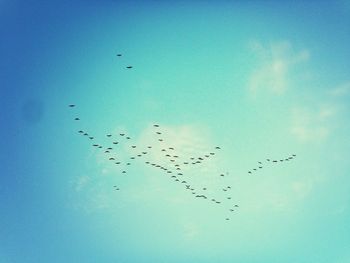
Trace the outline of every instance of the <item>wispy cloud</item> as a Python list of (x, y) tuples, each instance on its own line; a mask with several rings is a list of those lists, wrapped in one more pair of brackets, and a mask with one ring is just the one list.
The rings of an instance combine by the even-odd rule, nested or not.
[(350, 94), (350, 81), (343, 83), (336, 87), (330, 90), (330, 94), (334, 96), (344, 96)]
[(335, 115), (337, 111), (335, 107), (330, 105), (322, 105), (319, 109), (315, 111), (305, 107), (296, 107), (292, 109), (292, 123), (290, 131), (299, 141), (304, 142), (313, 142), (320, 141), (326, 139), (329, 135), (331, 131), (331, 126), (329, 120)]
[(291, 44), (287, 41), (272, 43), (266, 46), (263, 45), (259, 42), (254, 42), (250, 44), (251, 50), (257, 55), (258, 68), (250, 75), (249, 84), (248, 82), (249, 91), (255, 95), (260, 91), (267, 91), (273, 94), (279, 95), (284, 93), (289, 86), (289, 80), (291, 73), (291, 69), (297, 65), (306, 61), (309, 59), (309, 53), (306, 49), (298, 52), (294, 51)]

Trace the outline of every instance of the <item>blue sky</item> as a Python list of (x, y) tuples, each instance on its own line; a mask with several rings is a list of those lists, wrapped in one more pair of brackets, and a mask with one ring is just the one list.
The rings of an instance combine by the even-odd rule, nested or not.
[[(350, 62), (350, 1), (279, 2), (275, 1), (136, 1), (15, 1), (1, 0), (0, 5), (1, 101), (0, 202), (0, 262), (292, 262), (350, 263), (350, 210), (349, 171), (350, 143), (349, 138)], [(151, 144), (156, 145), (147, 157), (149, 161), (165, 163), (159, 151), (162, 146), (155, 137), (154, 122), (159, 124), (167, 147), (173, 146), (180, 157), (200, 156), (221, 147), (207, 162), (184, 170), (185, 177), (198, 188), (207, 187), (208, 194), (223, 200), (227, 197), (221, 188), (230, 184), (232, 200), (217, 206), (194, 197), (162, 172), (137, 160), (128, 170), (127, 177), (121, 174), (122, 169), (111, 163), (103, 152), (91, 147), (91, 141), (78, 134), (78, 130), (86, 130), (101, 144), (108, 145), (107, 133), (113, 133), (113, 139), (123, 131), (133, 139), (121, 142), (117, 155), (122, 161), (134, 154), (129, 144), (134, 144), (141, 148)], [(277, 159), (286, 158), (292, 154), (297, 154), (295, 159), (275, 165), (266, 162), (266, 158)], [(262, 159), (265, 167), (251, 175), (247, 173)], [(227, 210), (233, 204), (240, 204), (233, 214)], [(114, 191), (113, 185), (120, 187), (120, 191)], [(72, 103), (76, 104), (75, 109), (67, 106)], [(79, 115), (80, 122), (72, 120)]]

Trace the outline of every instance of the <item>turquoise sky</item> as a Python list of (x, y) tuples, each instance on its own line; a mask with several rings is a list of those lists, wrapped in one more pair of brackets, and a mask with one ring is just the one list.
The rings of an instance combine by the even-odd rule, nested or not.
[[(0, 263), (27, 262), (167, 262), (237, 262), (258, 263), (285, 262), (350, 263), (350, 138), (350, 1), (344, 1), (169, 1), (114, 1), (110, 0), (44, 1), (1, 0), (0, 5), (0, 91), (1, 150), (0, 156)], [(124, 168), (114, 165), (102, 151), (91, 146), (92, 141), (77, 133), (81, 129), (90, 133), (97, 142), (106, 146), (122, 132), (130, 136), (131, 140), (120, 141), (116, 155), (124, 161), (134, 154), (131, 143), (142, 149), (154, 145), (145, 158), (151, 162), (166, 163), (159, 150), (163, 147), (174, 147), (177, 154), (182, 157), (201, 156), (221, 146), (206, 162), (183, 170), (185, 178), (198, 188), (208, 187), (207, 194), (226, 201), (218, 205), (196, 198), (169, 176), (137, 159), (124, 176), (121, 172)], [(279, 160), (296, 154), (292, 161), (275, 164), (267, 163), (266, 158)], [(159, 124), (165, 142), (157, 142), (155, 123)], [(263, 169), (248, 174), (259, 162), (263, 161)], [(230, 200), (226, 200), (228, 193), (221, 191), (227, 184), (233, 188), (229, 191)], [(227, 210), (235, 204), (240, 206), (233, 212)], [(120, 187), (119, 191), (114, 190), (113, 185)]]

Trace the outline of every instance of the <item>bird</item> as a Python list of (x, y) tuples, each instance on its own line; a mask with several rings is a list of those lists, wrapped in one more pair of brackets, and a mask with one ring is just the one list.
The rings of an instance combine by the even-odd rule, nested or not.
[(116, 141), (114, 142), (112, 143), (114, 144), (118, 144), (118, 142)]
[(207, 188), (203, 188), (203, 190), (207, 190)]
[(115, 158), (111, 157), (110, 156), (109, 160), (115, 160)]
[(130, 146), (133, 148), (136, 148), (136, 146), (134, 145)]
[(251, 171), (248, 171), (249, 174), (251, 174)]
[(125, 134), (124, 133), (120, 133), (120, 136), (124, 136)]
[(109, 137), (113, 136), (110, 134), (105, 135), (108, 137)]
[(81, 119), (77, 117), (73, 120), (79, 121), (77, 120), (79, 120)]
[(233, 207), (239, 207), (237, 204)]
[(118, 55), (115, 55), (119, 57), (123, 55), (121, 54), (117, 54)]
[(94, 147), (98, 147), (100, 145), (96, 144), (93, 144)]
[(215, 149), (222, 149), (220, 147), (216, 146)]
[(264, 168), (261, 166), (259, 166), (259, 169)]
[(270, 161), (270, 159), (265, 159), (268, 161)]
[(126, 173), (125, 169), (123, 172), (122, 170), (122, 173)]
[(229, 218), (226, 218), (226, 220), (229, 220)]
[(159, 125), (157, 124), (152, 125), (155, 127), (159, 127)]
[(160, 135), (162, 133), (160, 132), (155, 132)]
[(84, 131), (80, 130), (79, 129), (79, 133), (84, 133)]
[(174, 150), (174, 148), (173, 147), (169, 147), (170, 150)]
[(129, 69), (134, 68), (132, 66), (128, 66), (125, 68)]
[(90, 140), (91, 138), (91, 140), (95, 138), (93, 137), (89, 137)]
[(132, 139), (130, 137), (126, 137), (126, 139)]
[(296, 155), (294, 154), (291, 156), (296, 157)]
[(69, 104), (71, 105), (67, 105), (70, 107), (75, 107), (75, 104)]
[(215, 155), (215, 153), (211, 152), (210, 155)]

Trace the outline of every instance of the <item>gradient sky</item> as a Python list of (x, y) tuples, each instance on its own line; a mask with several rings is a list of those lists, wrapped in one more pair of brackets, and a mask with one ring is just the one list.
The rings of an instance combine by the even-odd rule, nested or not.
[[(344, 1), (182, 1), (132, 1), (92, 0), (62, 1), (0, 0), (0, 104), (1, 142), (0, 155), (0, 263), (30, 262), (241, 262), (258, 263), (285, 262), (350, 263), (350, 120), (350, 1)], [(225, 181), (233, 186), (232, 197), (241, 207), (226, 222), (227, 212), (195, 198), (157, 171), (140, 163), (134, 165), (126, 178), (83, 138), (76, 131), (85, 128), (102, 141), (107, 141), (105, 133), (125, 131), (140, 145), (152, 143), (152, 123), (159, 123), (168, 140), (186, 154), (205, 151), (219, 145), (223, 148), (207, 165), (187, 172), (197, 184), (216, 187), (218, 182), (214, 174), (229, 173)], [(286, 157), (294, 153), (298, 157), (291, 162), (265, 168), (253, 175), (246, 172), (261, 159)], [(122, 188), (118, 193), (112, 189), (116, 183)], [(73, 110), (66, 106), (71, 103), (78, 105)], [(77, 115), (82, 119), (79, 123), (72, 121)], [(135, 66), (131, 71), (124, 68), (128, 65)]]

